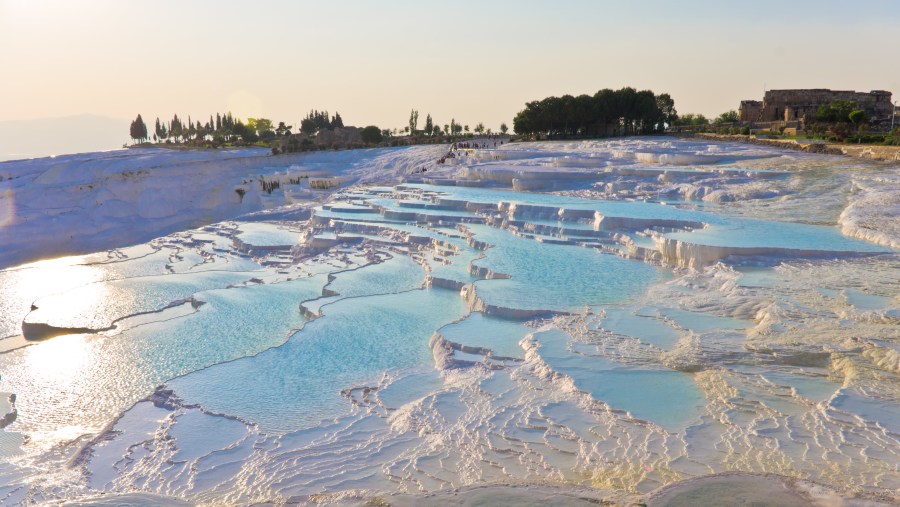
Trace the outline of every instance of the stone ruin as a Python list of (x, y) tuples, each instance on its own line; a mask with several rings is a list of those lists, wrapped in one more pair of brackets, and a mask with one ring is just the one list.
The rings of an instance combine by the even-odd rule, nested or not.
[(820, 106), (835, 101), (854, 101), (874, 121), (889, 119), (893, 113), (893, 106), (891, 100), (891, 92), (882, 90), (874, 90), (870, 92), (836, 91), (825, 89), (796, 89), (794, 90), (771, 90), (766, 92), (762, 101), (744, 100), (740, 102), (739, 117), (741, 122), (757, 123), (772, 122), (793, 122), (804, 123), (812, 118)]
[(325, 146), (330, 148), (335, 146), (345, 148), (363, 144), (360, 133), (361, 129), (357, 127), (349, 126), (347, 127), (341, 127), (330, 130), (325, 129), (319, 130), (315, 136), (311, 137), (303, 133), (298, 133), (283, 137), (279, 140), (279, 144), (274, 153), (290, 153), (300, 151), (302, 146)]
[(332, 145), (336, 143), (345, 146), (351, 144), (362, 143), (360, 132), (362, 130), (356, 127), (349, 126), (347, 127), (336, 128), (332, 130), (323, 129), (319, 130), (315, 137), (315, 141), (317, 145)]

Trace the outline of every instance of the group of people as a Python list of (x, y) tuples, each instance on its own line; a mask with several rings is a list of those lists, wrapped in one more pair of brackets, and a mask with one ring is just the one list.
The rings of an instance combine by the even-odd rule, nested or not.
[[(451, 144), (451, 151), (458, 149), (483, 149), (490, 148), (490, 142), (481, 142), (479, 143), (473, 142), (457, 143), (459, 142)], [(498, 143), (495, 139), (493, 142), (493, 148), (498, 148)], [(499, 144), (502, 145), (504, 142), (500, 139)]]
[[(474, 149), (486, 149), (491, 147), (491, 142), (453, 142), (447, 154), (437, 160), (437, 163), (444, 164), (448, 158), (454, 158), (458, 156), (454, 153), (459, 150)], [(498, 146), (498, 136), (490, 136), (490, 139), (493, 139), (492, 146), (495, 150)], [(504, 142), (503, 140), (499, 140), (499, 145), (502, 146)], [(464, 155), (468, 157), (468, 153), (463, 152)]]

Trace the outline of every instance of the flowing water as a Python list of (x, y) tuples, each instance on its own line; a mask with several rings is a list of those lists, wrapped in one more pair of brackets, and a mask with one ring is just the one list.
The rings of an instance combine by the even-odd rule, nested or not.
[[(897, 204), (879, 199), (872, 180), (896, 186), (900, 170), (894, 165), (686, 141), (628, 140), (607, 142), (521, 144), (472, 154), (456, 176), (472, 178), (465, 187), (421, 180), (394, 186), (344, 188), (303, 221), (237, 219), (106, 252), (33, 263), (0, 271), (0, 418), (0, 504), (97, 499), (99, 494), (150, 505), (163, 499), (200, 503), (396, 501), (400, 506), (423, 495), (465, 490), (474, 503), (554, 498), (548, 489), (532, 493), (478, 488), (498, 484), (572, 485), (623, 503), (687, 479), (725, 472), (772, 474), (825, 486), (841, 494), (900, 501), (900, 262), (895, 223), (871, 220)], [(673, 506), (711, 495), (752, 495), (757, 479), (735, 478), (660, 497)], [(579, 173), (569, 181), (553, 175), (554, 166)], [(779, 494), (801, 506), (807, 497), (793, 491)], [(529, 189), (553, 188), (553, 193), (511, 191), (526, 182)]]

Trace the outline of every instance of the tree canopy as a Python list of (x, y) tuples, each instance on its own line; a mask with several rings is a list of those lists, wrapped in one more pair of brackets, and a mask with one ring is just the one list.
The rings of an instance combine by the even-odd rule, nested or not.
[(271, 120), (264, 118), (248, 118), (246, 127), (255, 132), (255, 134), (261, 138), (274, 137), (273, 127), (273, 123)]
[(336, 128), (343, 128), (344, 125), (340, 114), (336, 112), (334, 116), (330, 117), (328, 111), (311, 110), (307, 116), (301, 120), (300, 131), (308, 135), (313, 135), (320, 130), (333, 130)]
[[(156, 117), (153, 132), (154, 140), (161, 142), (189, 142), (198, 143), (211, 141), (216, 144), (227, 142), (239, 142), (252, 143), (261, 139), (266, 140), (273, 139), (277, 136), (290, 134), (291, 127), (279, 121), (278, 128), (274, 128), (272, 120), (264, 118), (248, 118), (246, 123), (233, 117), (231, 113), (222, 114), (209, 115), (208, 121), (193, 121), (189, 115), (186, 122), (176, 114), (168, 121), (162, 121)], [(130, 132), (135, 140), (145, 140), (149, 138), (142, 119), (139, 114), (137, 119), (131, 123)], [(340, 116), (336, 115), (337, 121), (340, 122)], [(329, 126), (334, 122), (329, 121)]]
[(855, 124), (859, 124), (867, 121), (868, 117), (865, 111), (860, 109), (857, 109), (852, 111), (848, 114), (848, 118), (851, 122)]
[(134, 140), (138, 142), (143, 142), (149, 138), (147, 128), (140, 114), (138, 114), (135, 120), (131, 122), (130, 129), (130, 137)]
[(675, 120), (674, 125), (681, 126), (704, 126), (709, 124), (709, 120), (702, 114), (697, 114), (689, 113), (679, 117)]
[(413, 109), (410, 114), (409, 123), (409, 130), (412, 135), (415, 135), (416, 132), (419, 113), (417, 110)]
[(859, 108), (856, 102), (843, 100), (841, 101), (835, 101), (820, 106), (814, 116), (815, 121), (832, 123), (849, 121), (849, 114)]
[(525, 109), (519, 112), (513, 120), (513, 127), (516, 133), (525, 135), (538, 134), (553, 136), (589, 136), (636, 133), (646, 134), (664, 130), (665, 126), (674, 122), (677, 117), (674, 102), (668, 94), (655, 95), (651, 90), (638, 91), (630, 86), (619, 90), (603, 89), (592, 96), (588, 95), (553, 97), (527, 103)]
[(714, 123), (719, 124), (730, 123), (734, 123), (739, 121), (739, 117), (738, 113), (734, 110), (730, 110), (719, 115), (714, 121)]
[(369, 145), (376, 145), (381, 143), (383, 139), (383, 135), (381, 130), (377, 126), (371, 125), (361, 129), (360, 134), (361, 140), (365, 143)]

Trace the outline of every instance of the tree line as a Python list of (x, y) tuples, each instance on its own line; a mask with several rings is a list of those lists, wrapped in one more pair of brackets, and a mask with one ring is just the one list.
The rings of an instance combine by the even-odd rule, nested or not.
[(668, 94), (657, 95), (649, 90), (638, 91), (630, 86), (618, 90), (602, 89), (592, 96), (584, 94), (578, 96), (566, 95), (559, 97), (552, 96), (544, 99), (526, 103), (525, 108), (514, 117), (513, 126), (516, 133), (527, 136), (566, 137), (593, 137), (614, 135), (647, 134), (663, 131), (677, 119), (674, 101)]
[(155, 142), (194, 143), (210, 142), (220, 144), (237, 142), (252, 143), (271, 140), (277, 137), (290, 135), (293, 127), (282, 122), (275, 126), (271, 120), (266, 118), (249, 118), (245, 122), (229, 113), (209, 115), (209, 120), (193, 120), (189, 115), (186, 121), (176, 113), (170, 120), (160, 120), (157, 116), (151, 133), (140, 114), (130, 124), (130, 137), (136, 142), (145, 142), (151, 139)]
[[(428, 137), (451, 136), (467, 135), (473, 132), (478, 135), (492, 135), (492, 129), (486, 128), (482, 122), (477, 123), (472, 130), (466, 125), (456, 122), (455, 118), (452, 118), (449, 124), (441, 125), (435, 122), (429, 112), (426, 116), (423, 129), (418, 129), (419, 111), (413, 108), (410, 113), (408, 125), (403, 128), (403, 132), (410, 135), (417, 136), (423, 135)], [(503, 134), (508, 133), (508, 127), (505, 123), (501, 123), (499, 130)], [(398, 131), (395, 128), (393, 132), (387, 131), (385, 136), (397, 135)]]
[(300, 131), (310, 136), (321, 130), (331, 130), (344, 127), (343, 121), (339, 113), (337, 113), (329, 119), (329, 115), (328, 111), (311, 110), (305, 118), (301, 120)]
[[(245, 122), (229, 113), (209, 115), (208, 120), (196, 121), (189, 116), (185, 120), (177, 114), (168, 120), (156, 119), (151, 131), (139, 113), (130, 126), (130, 137), (137, 143), (151, 141), (164, 143), (210, 144), (216, 146), (227, 144), (249, 144), (272, 141), (279, 137), (292, 135), (293, 126), (280, 122), (275, 126), (268, 118), (249, 118)], [(453, 119), (442, 127), (433, 120), (430, 114), (426, 115), (424, 129), (418, 129), (418, 111), (413, 109), (410, 114), (409, 125), (402, 129), (381, 129), (371, 125), (361, 130), (366, 144), (378, 144), (388, 139), (404, 134), (415, 136), (421, 143), (423, 136), (436, 140), (440, 137), (479, 134), (492, 134), (492, 130), (480, 122), (471, 129)], [(340, 113), (330, 115), (327, 110), (321, 111), (313, 108), (300, 122), (300, 133), (312, 138), (321, 130), (334, 130), (345, 126)], [(500, 126), (500, 132), (506, 134), (509, 129), (503, 122)]]

